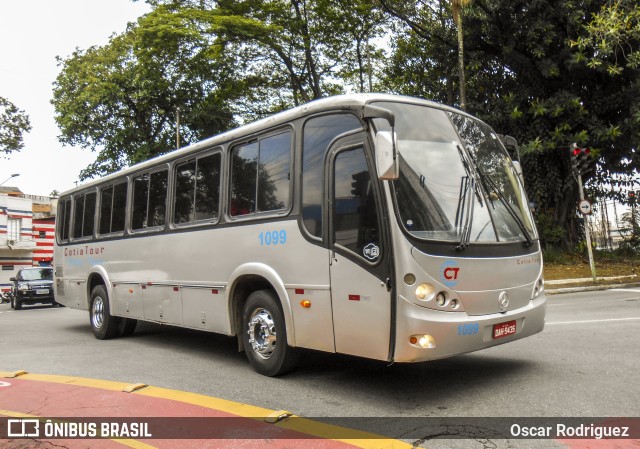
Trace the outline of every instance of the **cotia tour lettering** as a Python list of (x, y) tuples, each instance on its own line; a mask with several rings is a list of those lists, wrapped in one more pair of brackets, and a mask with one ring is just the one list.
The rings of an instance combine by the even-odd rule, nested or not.
[(76, 256), (99, 255), (104, 253), (105, 247), (98, 247), (86, 245), (84, 247), (74, 248), (64, 248), (64, 256)]

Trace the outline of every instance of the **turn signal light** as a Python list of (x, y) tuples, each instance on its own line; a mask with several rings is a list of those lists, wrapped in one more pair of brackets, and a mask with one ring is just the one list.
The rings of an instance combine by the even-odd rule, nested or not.
[(302, 300), (301, 302), (300, 300), (300, 305), (304, 308), (310, 308), (311, 306), (311, 302), (308, 300)]

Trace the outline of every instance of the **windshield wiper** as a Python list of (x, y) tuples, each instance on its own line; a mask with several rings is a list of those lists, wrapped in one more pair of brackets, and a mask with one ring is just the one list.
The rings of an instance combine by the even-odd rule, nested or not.
[[(456, 251), (463, 251), (468, 245), (470, 240), (473, 217), (474, 202), (473, 197), (473, 191), (475, 188), (475, 182), (474, 178), (468, 175), (461, 178), (461, 181), (455, 223), (456, 228), (462, 225), (462, 230), (459, 244), (455, 248)], [(461, 224), (464, 219), (464, 224)]]
[(456, 251), (463, 251), (469, 244), (471, 236), (471, 230), (473, 222), (474, 204), (474, 192), (479, 202), (482, 207), (482, 201), (475, 182), (475, 178), (472, 174), (468, 161), (460, 145), (455, 144), (457, 149), (465, 170), (466, 176), (461, 178), (461, 182), (455, 221), (456, 227), (464, 221), (462, 228), (461, 236), (459, 244), (455, 248)]
[[(491, 197), (494, 192), (514, 220), (522, 232), (526, 240), (523, 244), (526, 248), (532, 246), (533, 242), (530, 234), (523, 221), (513, 208), (502, 192), (491, 178), (485, 174), (480, 170), (474, 157), (470, 154), (471, 159), (475, 167), (481, 182), (487, 194)], [(491, 189), (487, 188), (488, 185)]]

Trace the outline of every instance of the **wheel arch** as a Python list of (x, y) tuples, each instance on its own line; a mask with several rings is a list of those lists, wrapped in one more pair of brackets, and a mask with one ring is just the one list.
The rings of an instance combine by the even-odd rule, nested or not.
[(103, 266), (94, 266), (91, 270), (86, 283), (87, 287), (86, 302), (87, 308), (91, 308), (91, 294), (94, 288), (99, 285), (104, 285), (108, 296), (107, 300), (111, 303), (111, 284), (107, 273)]
[(295, 346), (295, 339), (292, 310), (291, 309), (290, 299), (282, 280), (275, 270), (268, 266), (260, 263), (249, 263), (241, 266), (234, 270), (227, 285), (229, 285), (228, 296), (228, 311), (230, 319), (231, 331), (231, 335), (238, 336), (239, 347), (240, 351), (244, 349), (240, 333), (243, 308), (248, 296), (255, 291), (262, 290), (272, 290), (277, 297), (282, 310), (285, 321), (285, 325), (287, 336), (287, 344), (290, 346)]

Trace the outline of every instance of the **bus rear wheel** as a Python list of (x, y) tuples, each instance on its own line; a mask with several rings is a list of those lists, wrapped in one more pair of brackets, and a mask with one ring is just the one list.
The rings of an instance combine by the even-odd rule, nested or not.
[(277, 297), (270, 290), (261, 290), (253, 293), (248, 297), (243, 310), (242, 328), (244, 348), (250, 363), (255, 371), (263, 375), (272, 377), (284, 374), (294, 369), (298, 358), (298, 350), (287, 345), (287, 339), (284, 316)]
[(110, 315), (108, 296), (104, 285), (97, 285), (92, 291), (91, 295), (90, 318), (91, 327), (94, 335), (97, 339), (109, 339), (118, 335), (120, 327), (120, 319)]

